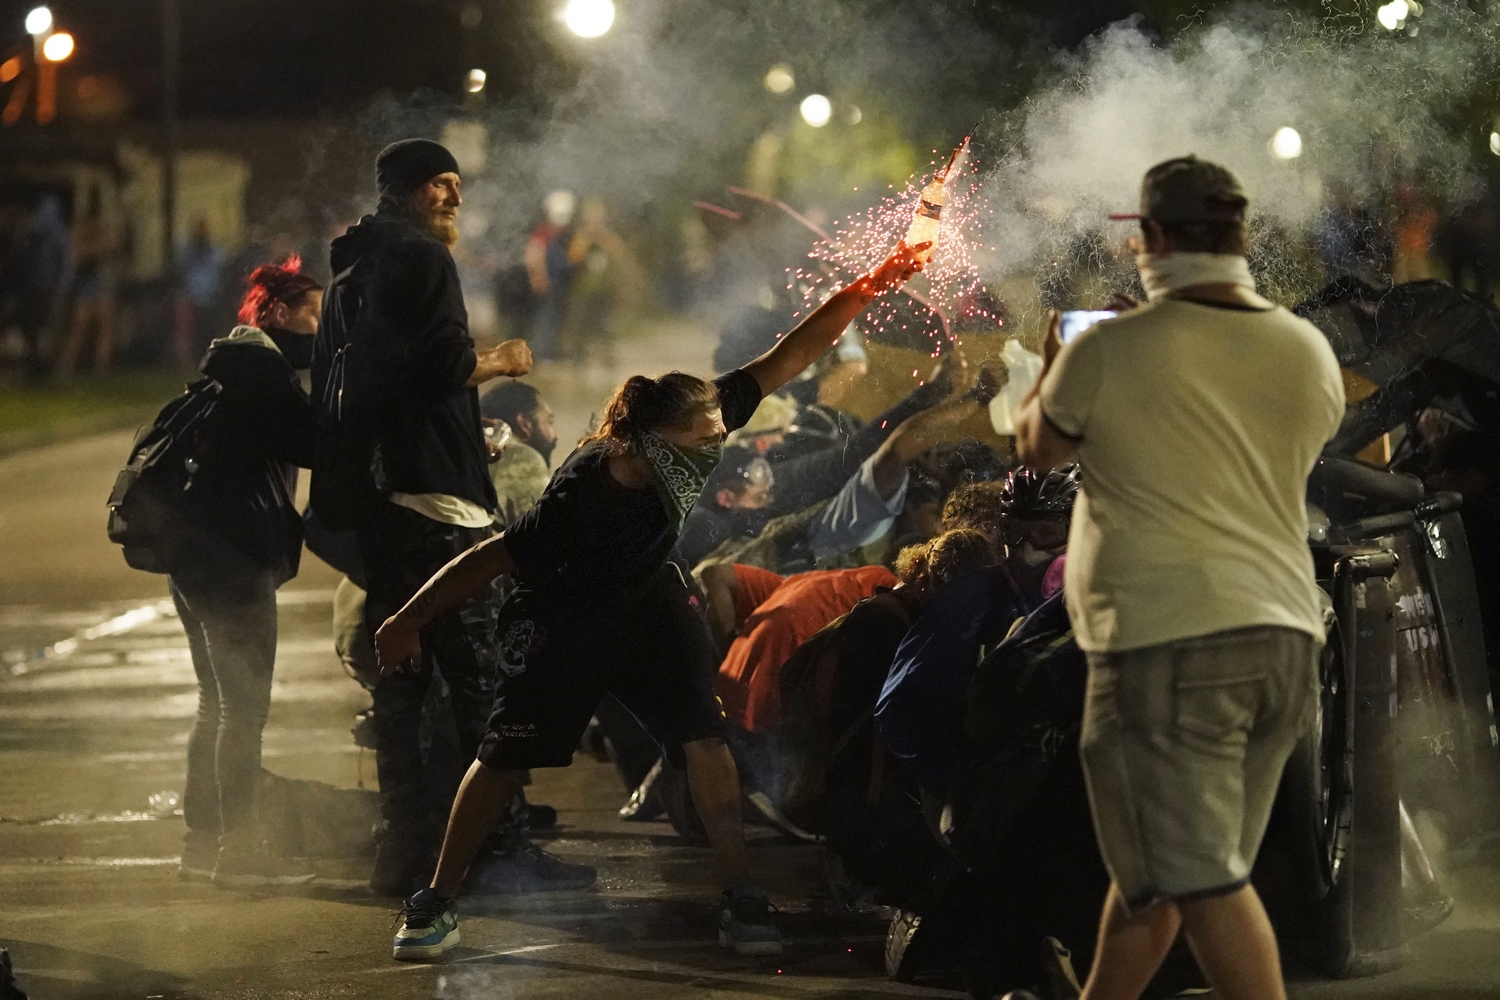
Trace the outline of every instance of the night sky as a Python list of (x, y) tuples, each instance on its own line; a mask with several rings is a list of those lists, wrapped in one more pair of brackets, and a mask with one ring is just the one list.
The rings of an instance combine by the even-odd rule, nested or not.
[[(302, 115), (356, 111), (378, 92), (409, 94), (427, 90), (458, 96), (466, 70), (477, 66), (489, 72), (489, 101), (533, 103), (566, 85), (570, 78), (570, 41), (552, 15), (562, 0), (182, 0), (183, 111), (188, 116)], [(161, 45), (160, 0), (59, 0), (51, 5), (59, 28), (73, 32), (79, 44), (70, 68), (73, 73), (107, 73), (120, 79), (133, 97), (132, 114), (149, 117), (159, 109)], [(1124, 0), (1089, 0), (1069, 3), (920, 0), (926, 9), (1002, 39), (1024, 37), (1067, 47), (1111, 21), (1128, 16), (1140, 5)], [(0, 2), (0, 44), (12, 52), (29, 43), (21, 23), (35, 0)], [(863, 13), (888, 15), (902, 0), (828, 0), (827, 6), (856, 17)], [(774, 17), (775, 0), (749, 0), (750, 9)], [(616, 0), (621, 19), (630, 17), (632, 0)]]

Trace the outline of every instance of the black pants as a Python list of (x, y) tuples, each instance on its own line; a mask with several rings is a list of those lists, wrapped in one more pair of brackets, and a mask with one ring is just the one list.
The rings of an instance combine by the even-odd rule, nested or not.
[(561, 622), (533, 615), (524, 600), (513, 598), (503, 610), (500, 669), (504, 676), (502, 697), (498, 697), (478, 758), (488, 766), (513, 770), (567, 766), (603, 696), (610, 693), (638, 722), (674, 767), (685, 768), (684, 743), (726, 735), (726, 721), (713, 689), (717, 658), (710, 634), (675, 567), (668, 564), (634, 601)]
[[(382, 817), (396, 830), (409, 830), (444, 821), (463, 773), (474, 758), (495, 698), (495, 666), (498, 654), (495, 632), (498, 602), (492, 585), (429, 624), (421, 633), (423, 657), (419, 666), (380, 678), (373, 693), (377, 769)], [(455, 556), (495, 533), (493, 528), (468, 528), (443, 524), (391, 503), (358, 532), (367, 585), (365, 617), (372, 638), (383, 622), (403, 606), (428, 579)], [(434, 775), (425, 770), (420, 737), (424, 702), (436, 670), (447, 684), (460, 750), (449, 774)]]
[(184, 818), (191, 835), (207, 840), (240, 832), (252, 820), (261, 764), (261, 740), (268, 713), (277, 638), (275, 582), (269, 570), (234, 573), (174, 573), (169, 579), (170, 592), (187, 635), (199, 691), (199, 707), (188, 742), (188, 764), (184, 795)]

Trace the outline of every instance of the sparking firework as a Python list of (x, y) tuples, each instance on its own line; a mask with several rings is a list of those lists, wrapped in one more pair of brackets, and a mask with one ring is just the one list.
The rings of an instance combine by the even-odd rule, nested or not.
[[(809, 252), (810, 265), (790, 271), (788, 289), (801, 291), (806, 314), (836, 289), (868, 272), (884, 260), (899, 240), (934, 243), (925, 256), (926, 291), (908, 284), (896, 295), (881, 296), (860, 321), (867, 338), (909, 342), (917, 329), (925, 325), (934, 358), (961, 341), (952, 321), (962, 319), (961, 325), (1000, 327), (1001, 321), (981, 307), (985, 297), (973, 256), (979, 229), (977, 221), (988, 210), (978, 191), (975, 165), (969, 157), (969, 140), (967, 136), (946, 161), (933, 161), (938, 168), (926, 185), (919, 187), (920, 175), (912, 177), (899, 193), (885, 196), (879, 203), (836, 224), (830, 237), (818, 241)], [(935, 322), (923, 323), (908, 304), (919, 314), (929, 312)]]

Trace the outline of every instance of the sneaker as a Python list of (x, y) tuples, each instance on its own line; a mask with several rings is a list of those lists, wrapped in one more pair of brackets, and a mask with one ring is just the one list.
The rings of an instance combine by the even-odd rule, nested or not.
[(476, 894), (517, 894), (550, 891), (579, 890), (591, 887), (597, 879), (597, 870), (587, 865), (569, 863), (526, 841), (512, 852), (482, 854), (470, 867), (463, 886), (470, 892)]
[(454, 901), (443, 898), (431, 887), (420, 890), (407, 900), (401, 912), (402, 925), (393, 939), (393, 959), (400, 961), (414, 961), (431, 960), (461, 943)]
[(200, 836), (190, 832), (185, 838), (177, 875), (179, 880), (206, 882), (212, 880), (219, 853), (218, 840), (216, 836)]
[(249, 848), (220, 848), (211, 879), (215, 885), (232, 888), (248, 888), (301, 885), (314, 881), (316, 874), (288, 859), (282, 858), (261, 847)]
[(1045, 980), (1045, 991), (1049, 1000), (1078, 1000), (1083, 990), (1071, 961), (1071, 953), (1056, 937), (1044, 937), (1042, 945), (1041, 959)]
[(773, 956), (782, 954), (782, 937), (771, 921), (771, 906), (768, 896), (759, 888), (749, 884), (742, 884), (725, 891), (721, 897), (719, 915), (719, 945), (743, 956)]

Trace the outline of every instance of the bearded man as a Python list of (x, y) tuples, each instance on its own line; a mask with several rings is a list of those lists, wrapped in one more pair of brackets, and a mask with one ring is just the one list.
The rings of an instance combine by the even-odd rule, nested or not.
[[(458, 241), (457, 219), (462, 200), (458, 163), (446, 148), (429, 140), (409, 139), (387, 146), (375, 160), (379, 208), (332, 242), (333, 299), (346, 305), (326, 308), (318, 355), (331, 358), (341, 345), (351, 345), (368, 359), (358, 388), (375, 412), (373, 478), (379, 500), (353, 517), (368, 588), (365, 613), (370, 635), (450, 559), (493, 534), (496, 496), (490, 477), (476, 386), (498, 376), (521, 376), (531, 369), (531, 352), (523, 340), (511, 340), (489, 350), (477, 350), (469, 332), (459, 277), (450, 250)], [(484, 591), (429, 625), (422, 636), (426, 654), (420, 668), (380, 679), (372, 695), (383, 830), (370, 887), (379, 893), (403, 895), (428, 882), (438, 834), (464, 770), (474, 757), (495, 697), (495, 632), (497, 601)], [(424, 761), (419, 733), (424, 701), (436, 669), (448, 686), (461, 756), (440, 776)], [(531, 866), (550, 869), (552, 859), (535, 851)], [(591, 869), (577, 876), (592, 881)]]

